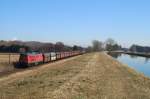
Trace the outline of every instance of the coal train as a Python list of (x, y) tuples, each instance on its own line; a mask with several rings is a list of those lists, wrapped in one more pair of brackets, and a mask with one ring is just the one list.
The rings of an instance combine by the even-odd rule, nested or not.
[(30, 52), (22, 53), (20, 54), (19, 63), (20, 68), (21, 66), (24, 67), (36, 66), (37, 65), (46, 63), (62, 59), (75, 56), (80, 55), (86, 52), (80, 51), (71, 51), (67, 52), (54, 52), (46, 53), (34, 52)]

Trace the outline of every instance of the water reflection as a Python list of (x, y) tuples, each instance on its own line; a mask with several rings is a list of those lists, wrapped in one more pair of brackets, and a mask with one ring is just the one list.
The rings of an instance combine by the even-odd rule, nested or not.
[(145, 58), (145, 63), (149, 62), (150, 60), (150, 58)]
[(134, 55), (130, 55), (118, 53), (108, 53), (109, 55), (121, 62), (128, 65), (129, 66), (140, 72), (145, 74), (145, 75), (150, 77), (150, 58), (142, 57)]
[(129, 55), (130, 57), (135, 59), (139, 56), (134, 55)]
[(109, 52), (108, 54), (114, 58), (117, 58), (121, 56), (123, 54), (114, 52)]
[[(112, 57), (117, 59), (123, 55), (123, 53), (113, 52), (108, 52), (108, 55), (112, 56)], [(135, 55), (128, 55), (130, 58), (135, 59), (139, 58), (140, 57), (144, 59), (146, 64), (148, 62), (150, 61), (150, 58), (146, 57), (139, 56)], [(126, 55), (127, 55), (127, 54), (126, 53)]]

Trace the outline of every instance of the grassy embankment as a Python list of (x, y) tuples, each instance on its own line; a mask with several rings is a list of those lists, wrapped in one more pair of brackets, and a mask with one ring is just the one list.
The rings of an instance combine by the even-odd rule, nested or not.
[(103, 53), (89, 53), (91, 54), (87, 54), (69, 59), (59, 61), (59, 62), (54, 63), (45, 65), (32, 70), (28, 70), (20, 73), (13, 74), (7, 77), (0, 78), (0, 93), (2, 98), (9, 99), (39, 99), (43, 98), (54, 99), (150, 99), (150, 79), (145, 77), (144, 75), (138, 73), (132, 69), (131, 69), (127, 66), (120, 63), (113, 59), (109, 56)]

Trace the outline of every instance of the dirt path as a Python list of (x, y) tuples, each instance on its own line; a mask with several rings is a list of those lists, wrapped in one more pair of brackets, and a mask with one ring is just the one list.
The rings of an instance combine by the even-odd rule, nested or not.
[(145, 77), (143, 75), (136, 72), (132, 69), (127, 66), (120, 63), (104, 53), (89, 53), (91, 54), (87, 54), (77, 57), (75, 57), (71, 59), (58, 62), (51, 65), (47, 65), (36, 69), (23, 72), (23, 73), (7, 77), (0, 80), (0, 89), (1, 97), (7, 99), (43, 99), (41, 98), (48, 99), (150, 99), (150, 79)]

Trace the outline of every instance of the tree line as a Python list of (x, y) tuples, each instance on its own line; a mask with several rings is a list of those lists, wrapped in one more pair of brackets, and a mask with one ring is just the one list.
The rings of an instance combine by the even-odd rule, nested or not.
[(8, 52), (12, 53), (27, 52), (37, 51), (38, 52), (53, 52), (68, 51), (74, 51), (78, 50), (82, 50), (86, 49), (82, 47), (77, 45), (71, 46), (66, 45), (62, 42), (56, 42), (55, 44), (49, 43), (41, 43), (37, 45), (39, 46), (34, 46), (34, 42), (32, 47), (32, 45), (28, 46), (30, 45), (25, 45), (21, 43), (19, 44), (13, 44), (5, 45), (7, 44), (3, 45), (0, 45), (0, 52), (8, 53)]
[(129, 51), (134, 52), (146, 53), (150, 53), (150, 47), (146, 46), (142, 46), (133, 44), (129, 49)]
[(121, 50), (122, 49), (121, 45), (117, 44), (117, 42), (113, 39), (110, 38), (108, 39), (104, 42), (97, 40), (93, 40), (92, 42), (92, 46), (89, 46), (87, 49), (88, 53), (89, 52), (95, 51), (93, 52), (100, 51), (105, 51), (103, 50), (108, 51), (112, 51)]
[(0, 42), (1, 46), (0, 44), (0, 52), (9, 52), (13, 53), (26, 52), (32, 51), (45, 52), (53, 52), (70, 51), (78, 51), (76, 50), (91, 52), (107, 50), (108, 51), (120, 50), (121, 48), (121, 46), (117, 44), (118, 43), (114, 40), (110, 38), (108, 39), (104, 42), (97, 40), (93, 40), (92, 42), (92, 46), (88, 46), (87, 48), (76, 45), (70, 46), (66, 45), (62, 42), (56, 42), (55, 44), (51, 43), (46, 43), (34, 42), (36, 41), (32, 42), (23, 42), (19, 41), (15, 42), (9, 42), (5, 43), (5, 41)]

